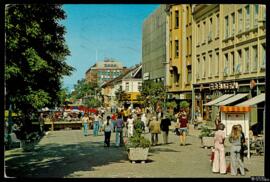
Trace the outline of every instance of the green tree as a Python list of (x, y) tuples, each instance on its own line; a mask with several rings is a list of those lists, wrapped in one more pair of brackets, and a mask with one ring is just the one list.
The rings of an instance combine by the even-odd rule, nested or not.
[(74, 91), (72, 95), (72, 98), (75, 100), (83, 98), (83, 97), (91, 95), (91, 96), (96, 95), (95, 91), (96, 87), (96, 85), (92, 83), (87, 83), (85, 79), (80, 79), (82, 80), (78, 80), (74, 87)]
[(29, 121), (30, 115), (36, 114), (37, 110), (45, 106), (50, 107), (57, 105), (61, 102), (59, 95), (59, 91), (61, 90), (61, 80), (63, 76), (67, 76), (71, 74), (74, 68), (68, 65), (65, 61), (70, 52), (65, 42), (64, 33), (65, 35), (65, 27), (60, 24), (60, 21), (66, 18), (65, 12), (62, 9), (62, 5), (34, 4), (27, 4), (23, 5), (7, 5), (5, 11), (5, 22), (6, 44), (5, 54), (6, 58), (5, 67), (6, 96), (7, 104), (11, 103), (16, 113), (20, 112), (25, 121)]

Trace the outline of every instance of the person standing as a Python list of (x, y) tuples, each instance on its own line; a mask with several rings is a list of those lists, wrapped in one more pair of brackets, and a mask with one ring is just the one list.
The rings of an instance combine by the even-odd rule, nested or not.
[(232, 128), (231, 133), (229, 137), (229, 141), (232, 145), (231, 146), (230, 154), (231, 158), (231, 164), (230, 168), (231, 170), (231, 174), (232, 176), (236, 176), (237, 174), (237, 169), (239, 165), (241, 176), (245, 175), (244, 163), (243, 162), (241, 159), (240, 155), (241, 145), (241, 132), (238, 125), (233, 125)]
[(116, 146), (119, 147), (121, 145), (123, 145), (123, 131), (124, 123), (121, 115), (120, 112), (117, 116), (118, 120), (117, 118), (116, 125)]
[(241, 135), (240, 139), (241, 143), (240, 157), (242, 161), (243, 162), (244, 162), (244, 158), (245, 144), (246, 140), (245, 142), (245, 136), (242, 129), (242, 125), (240, 124), (236, 125), (238, 126), (240, 131)]
[(111, 122), (110, 124), (110, 116), (107, 116), (107, 120), (104, 124), (103, 127), (105, 139), (104, 140), (104, 148), (105, 146), (110, 147), (110, 141), (111, 133), (113, 130), (113, 126)]
[(94, 120), (93, 133), (94, 136), (98, 136), (99, 129), (99, 125), (101, 117), (100, 116), (98, 112), (96, 112), (94, 116)]
[(179, 123), (179, 131), (180, 133), (179, 138), (181, 147), (183, 144), (185, 147), (186, 143), (186, 137), (188, 129), (188, 122), (187, 115), (185, 111), (184, 111), (180, 114)]
[(218, 127), (221, 122), (220, 115), (221, 114), (217, 113), (216, 116), (215, 122), (216, 130), (218, 130)]
[(155, 116), (154, 116), (152, 121), (151, 121), (149, 125), (149, 129), (151, 134), (151, 144), (153, 145), (157, 145), (158, 143), (158, 135), (160, 132), (160, 123)]
[(116, 115), (117, 114), (113, 113), (111, 118), (112, 120), (113, 128), (113, 132), (115, 132), (116, 124), (116, 118), (117, 120)]
[(143, 113), (141, 117), (141, 119), (144, 124), (144, 131), (145, 133), (147, 129), (148, 131), (147, 123), (147, 119), (145, 113)]
[(221, 122), (218, 126), (218, 130), (215, 132), (214, 141), (214, 158), (213, 162), (212, 171), (214, 173), (226, 174), (226, 165), (225, 152), (224, 143), (225, 139), (225, 135), (224, 131), (225, 125), (222, 123)]
[(162, 119), (161, 120), (160, 127), (162, 131), (163, 138), (163, 142), (164, 144), (168, 144), (168, 137), (169, 131), (169, 127), (171, 124), (171, 123), (170, 119), (166, 117), (163, 113), (162, 111), (161, 116)]
[(127, 120), (128, 133), (128, 137), (129, 137), (133, 136), (134, 130), (134, 118), (133, 120), (132, 116), (131, 114)]
[(89, 119), (85, 113), (82, 119), (83, 127), (83, 135), (86, 136), (88, 135), (88, 127)]

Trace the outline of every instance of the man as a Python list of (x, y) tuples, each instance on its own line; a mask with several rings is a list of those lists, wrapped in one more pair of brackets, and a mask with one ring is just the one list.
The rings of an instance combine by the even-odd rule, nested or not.
[(171, 124), (171, 123), (170, 119), (163, 114), (163, 112), (161, 113), (161, 117), (162, 119), (161, 120), (160, 127), (162, 131), (163, 139), (164, 144), (168, 144), (168, 139), (169, 127)]
[(160, 123), (155, 116), (154, 116), (152, 121), (151, 121), (149, 125), (149, 129), (151, 134), (151, 141), (152, 145), (157, 145), (158, 143), (158, 135), (160, 132)]
[(124, 123), (121, 115), (120, 112), (117, 116), (118, 120), (117, 118), (116, 125), (116, 146), (119, 147), (121, 145), (123, 145), (123, 131)]

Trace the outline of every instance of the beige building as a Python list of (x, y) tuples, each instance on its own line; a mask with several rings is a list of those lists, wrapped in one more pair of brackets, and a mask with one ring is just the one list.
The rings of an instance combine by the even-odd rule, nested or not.
[(168, 37), (168, 60), (169, 68), (167, 86), (167, 91), (170, 99), (174, 98), (179, 101), (182, 100), (187, 100), (191, 102), (191, 90), (192, 70), (191, 66), (192, 62), (192, 45), (192, 21), (191, 6), (187, 4), (172, 4), (168, 5), (166, 9), (168, 17), (169, 34)]
[[(193, 57), (192, 61), (193, 87), (194, 97), (193, 101), (194, 111), (199, 110), (205, 120), (209, 120), (214, 117), (214, 112), (211, 114), (213, 107), (203, 105), (225, 94), (231, 94), (246, 93), (247, 96), (238, 100), (239, 101), (250, 98), (265, 92), (265, 64), (266, 60), (265, 23), (265, 5), (253, 4), (226, 4), (218, 5), (212, 4), (210, 5), (194, 5), (192, 8), (193, 18), (192, 35), (193, 39), (192, 46), (193, 51), (192, 53)], [(252, 111), (252, 121), (256, 122), (262, 114), (258, 114), (263, 110), (257, 109)]]

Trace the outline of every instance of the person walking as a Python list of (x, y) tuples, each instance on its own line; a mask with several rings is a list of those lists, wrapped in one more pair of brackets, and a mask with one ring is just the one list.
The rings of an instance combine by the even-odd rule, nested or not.
[(160, 132), (160, 123), (155, 116), (154, 116), (152, 121), (151, 121), (149, 125), (149, 129), (151, 134), (151, 144), (153, 145), (157, 145), (158, 143), (158, 135)]
[(238, 126), (240, 131), (241, 135), (240, 139), (241, 143), (240, 157), (242, 161), (243, 163), (244, 161), (244, 152), (246, 149), (247, 148), (245, 144), (246, 143), (245, 139), (245, 135), (242, 129), (242, 125), (240, 124), (236, 125)]
[(145, 113), (143, 113), (141, 117), (141, 119), (144, 124), (144, 131), (145, 133), (147, 129), (148, 131), (147, 123), (148, 125), (147, 120)]
[(94, 120), (93, 133), (94, 136), (98, 136), (99, 129), (99, 125), (101, 118), (98, 112), (96, 112), (94, 116)]
[(112, 117), (111, 118), (113, 126), (113, 132), (115, 132), (116, 125), (116, 121), (117, 117), (116, 119), (116, 113), (112, 113)]
[(129, 137), (133, 136), (134, 130), (134, 118), (133, 120), (132, 116), (131, 114), (127, 120), (128, 133), (128, 137)]
[(161, 120), (160, 127), (162, 131), (163, 138), (163, 142), (164, 144), (168, 144), (168, 137), (169, 131), (169, 127), (171, 124), (171, 123), (170, 119), (163, 114), (163, 112), (161, 113), (161, 117), (162, 119)]
[(185, 147), (186, 143), (186, 137), (188, 129), (188, 122), (187, 115), (185, 111), (184, 111), (180, 114), (179, 121), (179, 131), (180, 133), (179, 138), (180, 142), (180, 146), (184, 145)]
[(119, 147), (121, 145), (123, 145), (123, 131), (124, 123), (121, 115), (120, 112), (117, 116), (116, 127), (116, 146)]
[(111, 120), (110, 116), (107, 116), (107, 119), (103, 126), (104, 134), (105, 138), (104, 136), (104, 147), (110, 147), (110, 141), (111, 133), (113, 130), (113, 126), (111, 122), (110, 124), (110, 118)]
[(232, 177), (237, 175), (237, 169), (239, 165), (240, 171), (240, 173), (242, 176), (245, 175), (244, 163), (243, 162), (241, 159), (240, 155), (241, 147), (241, 131), (239, 127), (240, 126), (234, 125), (232, 127), (231, 133), (229, 137), (229, 141), (232, 145), (231, 146), (230, 154), (231, 158), (231, 164), (230, 168)]
[(214, 158), (213, 162), (212, 171), (214, 173), (226, 174), (226, 165), (225, 152), (224, 143), (225, 139), (225, 135), (224, 131), (225, 125), (222, 123), (221, 122), (218, 126), (218, 130), (215, 132), (214, 141)]
[(83, 135), (86, 136), (88, 135), (88, 127), (89, 119), (85, 113), (82, 119), (83, 127)]

